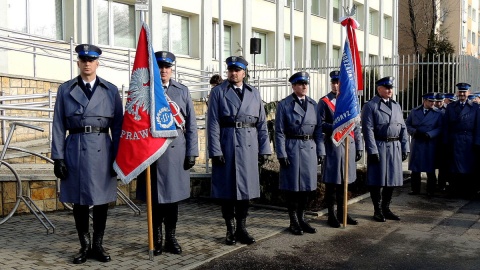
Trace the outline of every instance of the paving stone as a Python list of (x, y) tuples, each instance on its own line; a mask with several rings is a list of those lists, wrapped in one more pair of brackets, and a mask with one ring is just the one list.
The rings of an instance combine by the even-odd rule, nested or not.
[[(46, 213), (47, 216), (56, 228), (54, 234), (46, 234), (46, 230), (32, 214), (27, 214), (15, 216), (0, 226), (0, 269), (149, 269), (190, 269), (218, 256), (248, 246), (244, 245), (228, 246), (224, 245), (225, 229), (219, 205), (200, 199), (192, 199), (181, 203), (179, 207), (179, 220), (177, 226), (177, 238), (184, 252), (180, 255), (165, 253), (159, 256), (155, 256), (153, 261), (149, 261), (148, 250), (146, 211), (145, 205), (139, 205), (142, 211), (141, 216), (135, 216), (128, 206), (117, 206), (109, 210), (109, 215), (104, 240), (104, 246), (112, 257), (112, 261), (104, 264), (90, 258), (85, 264), (79, 265), (72, 264), (72, 257), (80, 247), (72, 215), (69, 210)], [(280, 233), (288, 226), (288, 220), (284, 212), (252, 207), (247, 222), (248, 231), (258, 240)]]

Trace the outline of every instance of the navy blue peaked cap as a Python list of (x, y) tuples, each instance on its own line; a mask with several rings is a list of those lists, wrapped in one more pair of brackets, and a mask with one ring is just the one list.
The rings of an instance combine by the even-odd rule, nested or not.
[(329, 77), (330, 75), (331, 81), (337, 81), (339, 80), (340, 72), (341, 71), (335, 70), (331, 72), (330, 71)]
[(393, 80), (394, 82), (394, 77), (389, 76), (380, 79), (376, 81), (376, 86), (384, 86), (388, 88), (392, 88), (394, 87)]
[(78, 56), (78, 58), (82, 59), (91, 60), (97, 60), (102, 53), (102, 50), (98, 47), (94, 45), (88, 44), (80, 44), (75, 47), (75, 51), (77, 52)]
[(468, 91), (470, 89), (471, 85), (467, 83), (457, 83), (456, 86), (458, 91)]
[(443, 93), (437, 93), (435, 96), (435, 101), (443, 101), (445, 98), (445, 94)]
[(169, 67), (171, 67), (175, 61), (176, 58), (174, 54), (170, 52), (166, 51), (159, 51), (155, 53), (155, 57), (159, 66), (160, 67), (164, 66)]
[(231, 56), (226, 59), (226, 63), (228, 68), (234, 67), (243, 69), (244, 71), (248, 65), (248, 63), (243, 57), (237, 56)]
[(435, 101), (436, 93), (432, 92), (428, 92), (430, 93), (427, 93), (423, 95), (422, 94), (423, 99), (425, 99), (431, 101)]
[(298, 72), (294, 74), (289, 78), (289, 82), (292, 84), (300, 83), (304, 83), (309, 84), (309, 74), (306, 72)]

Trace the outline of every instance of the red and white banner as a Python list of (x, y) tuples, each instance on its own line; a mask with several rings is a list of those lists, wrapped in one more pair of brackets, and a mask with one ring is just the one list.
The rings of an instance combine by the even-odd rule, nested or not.
[(163, 154), (173, 139), (178, 136), (174, 119), (164, 93), (163, 89), (158, 65), (155, 58), (148, 27), (144, 22), (140, 33), (132, 72), (127, 101), (126, 103), (121, 135), (118, 152), (114, 165), (114, 168), (123, 183), (127, 184), (135, 178)]

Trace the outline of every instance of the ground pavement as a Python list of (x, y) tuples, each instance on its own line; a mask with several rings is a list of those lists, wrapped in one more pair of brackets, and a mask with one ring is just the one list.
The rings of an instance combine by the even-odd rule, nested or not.
[(225, 225), (220, 213), (220, 207), (208, 200), (194, 199), (181, 203), (177, 236), (184, 254), (176, 255), (165, 253), (150, 261), (148, 255), (146, 215), (135, 216), (129, 208), (123, 206), (110, 209), (104, 245), (112, 257), (112, 262), (101, 263), (91, 259), (81, 265), (72, 265), (71, 260), (79, 245), (71, 212), (63, 211), (46, 214), (56, 227), (55, 234), (48, 234), (32, 214), (15, 216), (0, 227), (0, 269), (176, 269), (286, 269), (480, 269), (480, 228), (479, 217), (480, 201), (471, 201), (459, 199), (433, 198), (429, 199), (424, 196), (407, 196), (408, 186), (396, 190), (391, 208), (402, 217), (402, 221), (374, 222), (371, 218), (373, 211), (370, 198), (363, 196), (359, 202), (350, 205), (350, 211), (359, 221), (361, 225), (335, 229), (326, 226), (326, 216), (319, 217), (311, 222), (320, 231), (316, 234), (294, 236), (285, 231), (288, 224), (287, 214), (283, 211), (252, 207), (248, 223), (249, 231), (258, 241), (250, 246), (241, 245), (231, 246), (224, 245)]

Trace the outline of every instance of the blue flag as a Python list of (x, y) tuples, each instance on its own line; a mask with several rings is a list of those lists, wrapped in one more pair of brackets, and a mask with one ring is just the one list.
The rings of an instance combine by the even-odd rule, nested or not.
[(347, 38), (345, 42), (344, 50), (341, 61), (340, 72), (340, 89), (337, 98), (334, 115), (332, 140), (336, 146), (340, 145), (343, 140), (348, 134), (353, 132), (355, 125), (359, 120), (359, 112), (357, 96), (357, 72), (360, 72), (354, 63), (351, 51), (349, 39)]

